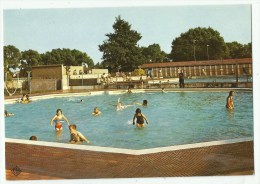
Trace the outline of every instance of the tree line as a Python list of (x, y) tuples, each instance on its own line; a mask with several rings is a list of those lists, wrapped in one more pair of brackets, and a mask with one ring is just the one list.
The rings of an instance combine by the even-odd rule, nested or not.
[(225, 42), (219, 32), (211, 28), (203, 28), (199, 27), (190, 29), (172, 41), (171, 52), (167, 53), (161, 50), (160, 45), (156, 43), (150, 45), (146, 47), (137, 45), (143, 36), (135, 30), (132, 29), (130, 24), (119, 16), (115, 18), (115, 21), (112, 25), (114, 32), (106, 34), (107, 39), (103, 41), (103, 43), (98, 46), (99, 51), (103, 53), (102, 62), (98, 63), (95, 65), (92, 59), (84, 52), (74, 49), (54, 49), (45, 53), (41, 54), (34, 50), (21, 51), (13, 45), (4, 46), (4, 71), (10, 71), (11, 68), (20, 70), (20, 75), (27, 75), (26, 71), (31, 71), (31, 66), (43, 65), (62, 64), (66, 66), (79, 66), (85, 63), (91, 68), (108, 68), (111, 73), (119, 70), (127, 72), (136, 69), (142, 64), (152, 62), (172, 62), (183, 61), (206, 60), (237, 58), (248, 58), (252, 57), (252, 43), (242, 44), (235, 42)]

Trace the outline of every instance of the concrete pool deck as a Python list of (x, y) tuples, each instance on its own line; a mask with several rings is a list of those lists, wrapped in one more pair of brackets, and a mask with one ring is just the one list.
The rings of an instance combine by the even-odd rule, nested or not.
[[(251, 175), (254, 171), (253, 138), (243, 138), (237, 139), (199, 143), (142, 150), (132, 150), (116, 148), (111, 148), (81, 145), (75, 145), (60, 143), (53, 143), (47, 142), (12, 139), (6, 139), (6, 176), (7, 180), (50, 179), (84, 179), (107, 178), (129, 178), (152, 177), (168, 177), (191, 176), (205, 176), (228, 175)], [(21, 174), (16, 176), (10, 171), (15, 168), (19, 168)]]

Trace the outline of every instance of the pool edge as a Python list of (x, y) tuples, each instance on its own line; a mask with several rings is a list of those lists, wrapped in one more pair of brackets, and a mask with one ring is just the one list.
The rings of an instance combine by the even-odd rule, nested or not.
[(253, 137), (248, 137), (244, 138), (240, 138), (224, 140), (216, 141), (203, 142), (190, 144), (178, 145), (173, 146), (161, 147), (145, 149), (138, 149), (140, 150), (132, 149), (119, 148), (109, 147), (93, 146), (83, 145), (64, 143), (58, 143), (42, 141), (37, 141), (25, 140), (19, 139), (5, 138), (5, 142), (8, 143), (14, 143), (25, 144), (50, 147), (61, 148), (80, 150), (89, 151), (101, 152), (110, 153), (116, 153), (132, 155), (142, 155), (156, 153), (171, 151), (190, 149), (196, 148), (200, 148), (214, 146), (230, 144), (235, 143), (246, 142), (253, 141)]

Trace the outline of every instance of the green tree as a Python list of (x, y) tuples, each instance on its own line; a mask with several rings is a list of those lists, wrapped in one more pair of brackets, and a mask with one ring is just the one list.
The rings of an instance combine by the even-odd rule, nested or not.
[(51, 51), (41, 55), (43, 63), (46, 65), (55, 64), (62, 64), (66, 66), (79, 66), (83, 64), (81, 63), (87, 63), (89, 67), (93, 67), (94, 65), (94, 63), (92, 59), (85, 53), (75, 49), (73, 50), (62, 48), (64, 49), (54, 49)]
[(87, 63), (88, 67), (92, 68), (94, 65), (94, 63), (92, 59), (85, 53), (78, 50), (74, 50), (76, 49), (72, 50), (72, 54), (75, 58), (76, 63), (78, 63), (75, 65), (82, 65), (82, 63)]
[(151, 61), (154, 62), (161, 62), (165, 61), (166, 57), (167, 59), (167, 54), (163, 51), (161, 49), (159, 44), (153, 44), (146, 47), (142, 47), (141, 50), (142, 48), (142, 53), (145, 59), (145, 61), (146, 63)]
[(197, 27), (199, 28), (189, 29), (187, 32), (183, 33), (178, 37), (172, 41), (172, 52), (171, 50), (170, 58), (174, 61), (187, 61), (200, 60), (204, 60), (211, 59), (209, 60), (220, 59), (225, 58), (229, 56), (228, 50), (223, 38), (224, 37), (221, 37), (219, 32), (209, 27), (210, 28), (203, 28)]
[(9, 71), (10, 71), (9, 69), (11, 68), (15, 70), (19, 67), (21, 56), (21, 54), (19, 49), (12, 45), (7, 45), (9, 46), (4, 46), (4, 72)]
[(99, 50), (104, 53), (102, 58), (103, 60), (102, 64), (108, 68), (113, 72), (119, 70), (117, 69), (121, 67), (122, 71), (132, 71), (144, 62), (144, 58), (142, 55), (141, 50), (138, 46), (137, 44), (141, 37), (140, 33), (134, 30), (131, 30), (131, 25), (120, 17), (119, 15), (116, 19), (115, 23), (113, 25), (114, 33), (109, 33), (105, 35), (109, 38), (108, 39), (104, 41), (102, 45), (99, 45)]
[(37, 51), (29, 49), (29, 50), (26, 51), (22, 51), (21, 66), (20, 65), (21, 72), (20, 70), (21, 76), (25, 76), (28, 74), (25, 72), (30, 71), (31, 71), (31, 67), (34, 66), (36, 66), (42, 64), (41, 61), (41, 56)]
[(229, 54), (231, 58), (251, 58), (252, 56), (252, 45), (251, 43), (245, 44), (244, 45), (237, 42), (232, 42), (230, 43), (226, 43), (227, 46), (229, 51)]

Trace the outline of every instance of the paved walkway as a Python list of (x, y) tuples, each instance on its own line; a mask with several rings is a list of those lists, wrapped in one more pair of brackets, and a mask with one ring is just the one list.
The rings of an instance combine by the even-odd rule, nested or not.
[[(68, 179), (83, 179), (106, 178), (130, 178), (153, 177), (169, 177), (192, 176), (202, 176), (233, 175), (244, 175), (253, 174), (254, 168), (253, 141), (242, 142), (222, 145), (208, 146), (204, 147), (170, 151), (140, 155), (134, 155), (118, 153), (92, 151), (53, 147), (27, 144), (13, 143), (6, 143), (6, 167), (8, 180), (31, 179), (57, 179), (61, 178)], [(17, 167), (19, 172), (16, 177), (10, 171)]]

